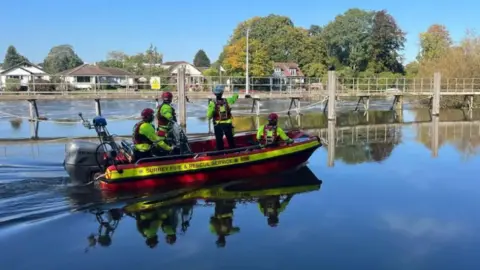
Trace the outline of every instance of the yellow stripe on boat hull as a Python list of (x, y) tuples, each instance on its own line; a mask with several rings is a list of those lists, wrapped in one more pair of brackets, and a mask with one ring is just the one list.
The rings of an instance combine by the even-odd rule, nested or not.
[(105, 175), (107, 180), (112, 181), (130, 178), (141, 177), (156, 177), (172, 173), (181, 172), (185, 173), (202, 169), (218, 168), (227, 166), (245, 164), (264, 160), (280, 156), (283, 156), (299, 152), (322, 145), (319, 141), (315, 140), (310, 142), (304, 143), (295, 146), (259, 153), (255, 153), (238, 157), (225, 158), (221, 159), (193, 161), (189, 162), (155, 166), (145, 166), (145, 163), (137, 165), (139, 167), (124, 169), (122, 173), (120, 173), (115, 169), (107, 168)]
[(144, 201), (125, 206), (124, 210), (130, 213), (138, 212), (180, 203), (192, 199), (211, 199), (219, 200), (249, 198), (256, 198), (266, 196), (275, 196), (300, 193), (304, 193), (309, 191), (318, 190), (322, 184), (314, 184), (312, 185), (299, 186), (279, 188), (274, 188), (262, 190), (242, 191), (226, 191), (224, 186), (202, 189), (188, 193), (180, 197), (168, 200), (151, 203), (151, 201)]

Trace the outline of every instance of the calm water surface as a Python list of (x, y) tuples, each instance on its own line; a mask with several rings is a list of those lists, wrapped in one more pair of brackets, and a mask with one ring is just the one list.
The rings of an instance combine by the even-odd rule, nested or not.
[[(469, 121), (461, 111), (441, 111), (437, 146), (429, 114), (425, 111), (405, 111), (402, 116), (391, 112), (372, 111), (366, 116), (361, 113), (339, 113), (334, 156), (328, 155), (328, 145), (318, 149), (311, 157), (306, 168), (294, 172), (276, 173), (262, 179), (167, 190), (141, 197), (130, 194), (114, 195), (71, 184), (62, 166), (64, 142), (33, 143), (1, 142), (0, 149), (0, 269), (312, 269), (480, 269), (480, 262), (476, 257), (480, 250), (480, 208), (478, 179), (480, 134), (480, 112), (475, 112)], [(1, 104), (3, 115), (0, 121), (2, 138), (21, 138), (30, 136), (29, 121), (11, 121), (28, 113), (18, 104), (10, 104), (8, 110)], [(111, 121), (111, 131), (120, 134), (130, 134), (132, 120), (122, 120), (147, 102), (109, 103), (104, 110), (108, 118), (117, 117), (118, 121)], [(77, 123), (44, 122), (39, 125), (40, 137), (68, 137), (92, 134)], [(326, 121), (315, 107), (299, 119), (282, 117), (282, 126), (306, 126), (313, 133), (326, 139)], [(49, 119), (74, 119), (77, 112), (93, 104), (89, 103), (75, 107), (70, 104), (51, 106)], [(189, 109), (189, 132), (205, 132), (204, 108)], [(236, 125), (239, 130), (255, 129), (255, 118), (238, 116)], [(288, 108), (288, 102), (279, 102), (262, 109), (279, 111)], [(239, 104), (247, 111), (248, 104)], [(119, 110), (131, 106), (128, 112)]]

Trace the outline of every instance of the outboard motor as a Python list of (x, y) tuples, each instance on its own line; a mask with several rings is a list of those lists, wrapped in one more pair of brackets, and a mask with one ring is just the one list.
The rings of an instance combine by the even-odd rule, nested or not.
[(101, 173), (101, 167), (105, 166), (104, 155), (105, 152), (101, 146), (100, 148), (98, 143), (76, 140), (70, 142), (66, 145), (64, 166), (68, 174), (74, 182), (87, 183), (93, 180), (94, 173)]
[(91, 123), (83, 119), (81, 112), (79, 115), (83, 122), (84, 127), (96, 130), (100, 144), (86, 141), (74, 141), (70, 142), (66, 145), (66, 149), (64, 165), (67, 172), (72, 179), (76, 182), (87, 183), (93, 180), (96, 173), (103, 173), (108, 165), (112, 165), (116, 166), (116, 159), (119, 148), (112, 136), (108, 131), (106, 127), (107, 124), (106, 119), (100, 116), (95, 117)]

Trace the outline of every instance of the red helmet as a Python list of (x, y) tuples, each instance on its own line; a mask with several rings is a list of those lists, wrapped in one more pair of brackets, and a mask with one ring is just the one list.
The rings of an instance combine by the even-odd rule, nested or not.
[(170, 92), (163, 92), (161, 96), (162, 100), (165, 102), (171, 102), (173, 98), (173, 94)]
[(268, 120), (269, 121), (276, 121), (274, 122), (278, 121), (278, 115), (275, 113), (271, 113), (270, 115), (269, 113)]
[(142, 119), (148, 121), (153, 121), (154, 115), (154, 110), (150, 108), (144, 108), (146, 109), (142, 110), (141, 115)]

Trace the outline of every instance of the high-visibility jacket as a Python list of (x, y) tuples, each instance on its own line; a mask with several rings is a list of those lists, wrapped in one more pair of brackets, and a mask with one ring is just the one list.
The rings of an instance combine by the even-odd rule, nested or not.
[(139, 121), (134, 127), (132, 136), (135, 149), (141, 152), (149, 151), (153, 145), (156, 145), (167, 151), (171, 151), (172, 148), (167, 144), (165, 142), (165, 137), (160, 137), (155, 133), (155, 129), (153, 125), (143, 121)]
[(279, 138), (284, 141), (292, 141), (292, 139), (287, 136), (283, 129), (277, 126), (263, 125), (262, 125), (257, 132), (257, 141), (258, 141), (262, 144), (271, 144), (277, 142)]
[(171, 105), (166, 103), (162, 103), (161, 105), (157, 107), (156, 117), (157, 121), (157, 135), (161, 137), (167, 137), (167, 134), (169, 130), (169, 122), (172, 121), (176, 122), (176, 114), (175, 110)]
[(213, 118), (214, 122), (214, 124), (225, 123), (232, 123), (231, 105), (232, 105), (237, 101), (238, 97), (238, 93), (235, 93), (232, 97), (228, 98), (224, 98), (220, 100), (214, 100), (210, 101), (208, 106), (207, 113), (207, 119), (209, 120)]

